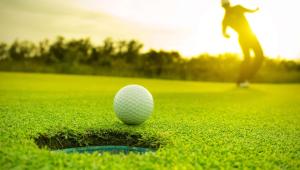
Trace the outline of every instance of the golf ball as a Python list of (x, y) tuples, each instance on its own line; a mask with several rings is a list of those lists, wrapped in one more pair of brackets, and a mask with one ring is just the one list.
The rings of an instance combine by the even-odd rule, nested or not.
[(117, 116), (120, 120), (126, 124), (133, 125), (137, 125), (142, 123), (148, 119), (151, 115), (153, 111), (154, 105), (153, 98), (151, 94), (147, 89), (142, 86), (138, 85), (127, 85), (118, 91), (114, 98), (114, 110)]

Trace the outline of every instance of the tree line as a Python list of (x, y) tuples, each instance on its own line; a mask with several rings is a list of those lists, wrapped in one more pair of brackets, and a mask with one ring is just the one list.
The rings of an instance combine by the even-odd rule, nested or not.
[[(89, 38), (75, 39), (66, 39), (62, 37), (57, 37), (55, 41), (46, 40), (36, 43), (28, 41), (19, 41), (17, 40), (10, 44), (4, 43), (0, 43), (0, 70), (7, 71), (40, 72), (74, 74), (90, 74), (99, 75), (122, 76), (173, 79), (229, 82), (235, 81), (238, 73), (241, 60), (237, 54), (223, 54), (216, 56), (208, 54), (204, 54), (191, 58), (184, 58), (178, 52), (174, 51), (155, 50), (151, 49), (147, 51), (143, 51), (143, 44), (135, 40), (125, 40), (115, 41), (110, 38), (105, 39), (100, 45), (94, 45)], [(286, 82), (300, 82), (300, 63), (295, 61), (272, 59), (266, 58), (263, 66), (256, 77), (253, 81), (258, 82), (273, 82), (277, 83)]]

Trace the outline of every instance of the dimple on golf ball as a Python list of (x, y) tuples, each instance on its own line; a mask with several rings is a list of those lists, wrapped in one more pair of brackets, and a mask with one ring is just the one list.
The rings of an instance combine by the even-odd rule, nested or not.
[(114, 98), (114, 110), (117, 116), (120, 120), (126, 124), (133, 125), (137, 125), (142, 123), (146, 121), (151, 115), (153, 111), (154, 105), (153, 98), (151, 94), (147, 89), (142, 86), (138, 85), (127, 85), (118, 91)]

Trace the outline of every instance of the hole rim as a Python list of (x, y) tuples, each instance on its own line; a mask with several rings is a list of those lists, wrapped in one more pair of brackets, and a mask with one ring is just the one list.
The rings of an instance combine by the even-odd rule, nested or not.
[(63, 152), (69, 154), (79, 153), (80, 154), (91, 154), (98, 153), (101, 155), (105, 153), (116, 154), (120, 154), (122, 153), (126, 155), (130, 153), (142, 154), (149, 153), (147, 152), (153, 153), (157, 151), (156, 149), (153, 149), (141, 147), (122, 146), (112, 145), (109, 145), (105, 146), (90, 146), (82, 147), (68, 148), (56, 150), (52, 150), (55, 152)]
[[(38, 148), (57, 152), (58, 151), (62, 151), (66, 153), (88, 153), (99, 152), (100, 155), (107, 151), (101, 151), (101, 149), (108, 148), (112, 149), (112, 147), (121, 149), (117, 153), (122, 153), (126, 154), (131, 153), (143, 154), (147, 152), (155, 152), (163, 146), (163, 142), (159, 136), (151, 134), (145, 133), (141, 133), (129, 131), (118, 130), (108, 129), (89, 129), (91, 130), (80, 131), (80, 132), (72, 130), (59, 131), (55, 133), (40, 133), (36, 135), (33, 139)], [(87, 149), (93, 149), (96, 151), (90, 152), (85, 152), (83, 151)], [(83, 152), (75, 152), (77, 149)], [(115, 152), (111, 152), (109, 153), (115, 154)], [(100, 149), (97, 151), (94, 149)]]

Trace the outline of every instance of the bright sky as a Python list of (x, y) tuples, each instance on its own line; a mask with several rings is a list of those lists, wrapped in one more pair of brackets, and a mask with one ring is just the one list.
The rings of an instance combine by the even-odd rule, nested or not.
[[(98, 43), (107, 37), (111, 37), (116, 40), (121, 39), (136, 39), (144, 43), (146, 49), (151, 48), (169, 50), (176, 50), (186, 56), (193, 56), (206, 52), (214, 54), (226, 52), (231, 52), (240, 53), (237, 37), (233, 31), (229, 31), (232, 36), (230, 40), (223, 38), (221, 32), (221, 22), (225, 11), (220, 7), (220, 0), (62, 0), (0, 0), (0, 41), (10, 42), (16, 39), (38, 41), (46, 38), (53, 39), (58, 35), (62, 35), (68, 38), (73, 38), (90, 37), (94, 43)], [(249, 8), (254, 8), (259, 7), (260, 11), (253, 14), (247, 14), (250, 24), (261, 42), (266, 54), (272, 57), (285, 57), (291, 59), (300, 59), (300, 21), (299, 23), (300, 12), (299, 8), (300, 4), (300, 0), (233, 0), (231, 4), (241, 4)]]

